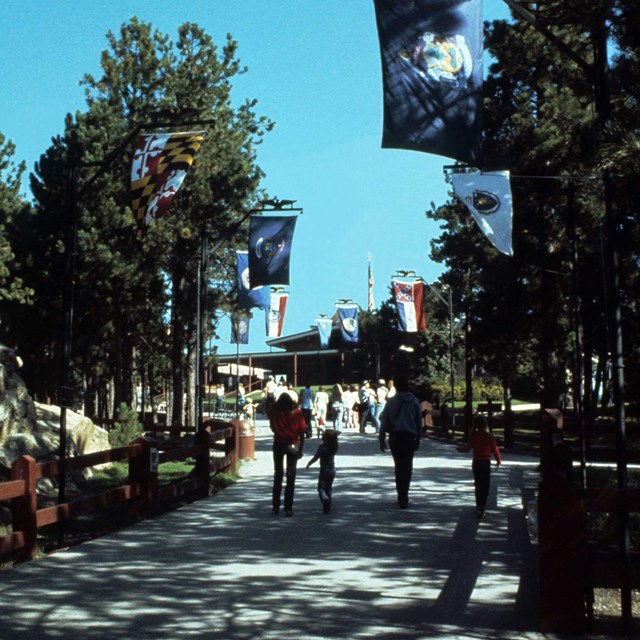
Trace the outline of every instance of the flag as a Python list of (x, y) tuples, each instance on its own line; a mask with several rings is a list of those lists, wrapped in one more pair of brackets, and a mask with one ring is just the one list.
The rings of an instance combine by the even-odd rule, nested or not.
[(468, 208), (472, 216), (486, 237), (497, 250), (509, 256), (513, 256), (512, 239), (512, 197), (511, 193), (509, 171), (499, 171), (482, 173), (478, 171), (468, 173), (453, 173), (451, 177), (455, 194)]
[(482, 55), (483, 45), (482, 0), (461, 0), (445, 2), (441, 0), (374, 0), (381, 52), (384, 96), (384, 126), (382, 147), (408, 149), (451, 157), (477, 167), (480, 159), (482, 93)]
[(342, 336), (344, 343), (358, 343), (358, 312), (359, 308), (357, 304), (354, 303), (336, 304)]
[(203, 141), (205, 132), (164, 133), (141, 134), (136, 140), (131, 170), (131, 184), (132, 206), (141, 234), (152, 220), (167, 215), (170, 203), (180, 187), (193, 160)]
[(332, 330), (332, 319), (327, 317), (322, 318), (318, 318), (316, 319), (318, 330), (319, 339), (320, 345), (320, 349), (324, 349), (328, 348)]
[(250, 223), (249, 250), (249, 280), (252, 288), (263, 285), (289, 285), (289, 265), (291, 246), (297, 215), (276, 216), (252, 215)]
[(232, 317), (231, 340), (231, 344), (248, 344), (249, 340), (249, 335), (250, 315), (242, 315)]
[(374, 301), (373, 291), (374, 281), (372, 270), (371, 260), (371, 256), (372, 255), (368, 254), (368, 311), (370, 312), (374, 311), (375, 306)]
[(237, 285), (238, 301), (240, 308), (244, 309), (259, 308), (265, 310), (269, 308), (270, 302), (270, 287), (257, 287), (251, 290), (249, 279), (248, 251), (237, 251)]
[(426, 331), (426, 319), (424, 309), (424, 283), (420, 281), (408, 282), (393, 280), (393, 287), (397, 311), (398, 331), (411, 332)]
[(266, 333), (268, 337), (281, 337), (286, 308), (289, 293), (271, 291), (270, 295), (270, 305), (265, 314), (266, 322)]

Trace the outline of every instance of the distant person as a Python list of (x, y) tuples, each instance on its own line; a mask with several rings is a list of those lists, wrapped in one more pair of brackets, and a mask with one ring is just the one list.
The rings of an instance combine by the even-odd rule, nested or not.
[(375, 406), (373, 416), (374, 426), (377, 434), (380, 430), (380, 416), (385, 406), (388, 396), (389, 390), (386, 385), (384, 379), (380, 379), (376, 387), (375, 394)]
[(288, 393), (292, 398), (297, 405), (299, 401), (299, 397), (298, 394), (291, 383), (287, 383), (285, 393)]
[(317, 434), (319, 438), (326, 423), (327, 417), (327, 413), (329, 402), (329, 397), (323, 386), (319, 386), (318, 390), (314, 397), (314, 408), (317, 424), (318, 433)]
[(312, 429), (313, 401), (313, 392), (308, 383), (299, 393), (299, 400), (300, 408), (302, 412), (307, 426), (306, 433), (306, 438), (311, 438), (313, 434)]
[(245, 388), (243, 384), (239, 382), (237, 392), (237, 399), (238, 407), (239, 411), (242, 411), (246, 403), (245, 393)]
[(286, 483), (284, 495), (284, 508), (287, 516), (292, 516), (297, 466), (297, 461), (303, 456), (304, 440), (306, 429), (306, 424), (302, 413), (289, 394), (283, 392), (276, 402), (269, 416), (269, 422), (270, 428), (274, 435), (273, 444), (274, 475), (272, 497), (272, 506), (274, 514), (279, 513), (284, 472), (284, 461), (286, 457)]
[(373, 420), (373, 416), (375, 407), (374, 401), (375, 395), (370, 386), (369, 382), (364, 380), (358, 392), (359, 404), (359, 410), (360, 432), (364, 434), (367, 421), (369, 419)]
[(423, 429), (423, 434), (427, 435), (429, 431), (433, 429), (433, 406), (428, 400), (424, 400), (420, 403), (421, 409)]
[(255, 406), (251, 397), (248, 397), (245, 404), (243, 408), (243, 412), (245, 416), (247, 421), (253, 426), (254, 425), (255, 411)]
[(342, 386), (337, 383), (333, 386), (330, 399), (331, 415), (334, 425), (334, 429), (338, 434), (342, 431), (344, 408), (343, 393)]
[(395, 480), (398, 504), (400, 508), (406, 509), (409, 504), (409, 491), (412, 475), (414, 454), (419, 447), (422, 431), (422, 418), (419, 401), (409, 390), (408, 379), (404, 376), (397, 376), (396, 381), (396, 394), (386, 404), (381, 416), (381, 424), (379, 436), (380, 451), (386, 452), (386, 434), (389, 433), (389, 444), (394, 463)]
[(491, 472), (491, 456), (495, 457), (497, 469), (501, 464), (501, 456), (495, 439), (490, 430), (485, 417), (477, 414), (474, 419), (474, 430), (466, 445), (458, 447), (458, 451), (463, 452), (473, 451), (472, 470), (474, 479), (476, 514), (478, 518), (483, 518), (489, 493)]
[(349, 428), (351, 425), (351, 418), (353, 410), (353, 406), (356, 401), (357, 396), (352, 393), (353, 386), (345, 385), (343, 389), (342, 400), (343, 398), (343, 424), (345, 428)]
[(322, 442), (319, 446), (314, 456), (309, 461), (306, 466), (308, 469), (315, 461), (320, 460), (320, 468), (317, 487), (320, 500), (322, 504), (324, 513), (329, 513), (332, 506), (332, 488), (336, 473), (335, 464), (335, 455), (339, 449), (338, 440), (338, 432), (334, 429), (325, 429), (322, 435)]
[(216, 387), (216, 399), (215, 412), (222, 412), (224, 408), (224, 402), (225, 388), (223, 383), (219, 383)]
[(269, 375), (264, 389), (265, 395), (265, 413), (267, 417), (271, 414), (270, 413), (274, 406), (276, 398), (275, 399), (275, 394), (277, 387), (273, 375)]

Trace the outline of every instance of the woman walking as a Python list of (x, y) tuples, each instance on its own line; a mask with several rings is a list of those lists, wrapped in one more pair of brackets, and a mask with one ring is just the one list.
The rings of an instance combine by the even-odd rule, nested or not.
[(277, 400), (269, 417), (270, 428), (274, 435), (273, 446), (274, 473), (272, 499), (272, 506), (274, 514), (279, 513), (284, 472), (284, 466), (286, 457), (286, 483), (284, 497), (284, 508), (287, 516), (293, 516), (293, 504), (297, 466), (297, 461), (303, 456), (304, 438), (306, 431), (306, 423), (302, 413), (291, 396), (287, 393), (283, 393)]

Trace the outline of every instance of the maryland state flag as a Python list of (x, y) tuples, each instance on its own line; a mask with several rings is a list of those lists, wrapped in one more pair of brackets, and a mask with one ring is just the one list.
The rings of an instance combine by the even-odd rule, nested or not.
[(483, 47), (482, 0), (374, 0), (381, 51), (384, 95), (384, 127), (382, 147), (417, 150), (453, 158), (475, 166), (479, 166), (480, 154), (482, 94), (482, 51)]
[(393, 289), (396, 302), (398, 326), (398, 330), (405, 332), (422, 332), (426, 331), (426, 319), (424, 309), (424, 283), (420, 281), (408, 282), (393, 280)]
[(252, 215), (250, 222), (249, 247), (249, 280), (252, 288), (264, 285), (289, 285), (289, 268), (291, 245), (297, 219), (297, 215), (280, 215), (276, 216), (258, 215)]
[(131, 183), (132, 205), (141, 235), (152, 220), (167, 215), (170, 203), (180, 187), (191, 164), (204, 139), (205, 131), (195, 132), (142, 134), (136, 141), (131, 170)]
[(358, 343), (359, 336), (358, 313), (359, 309), (358, 305), (354, 303), (342, 303), (336, 305), (342, 337), (345, 343)]
[(231, 337), (231, 344), (248, 344), (249, 340), (250, 315), (237, 315), (232, 318)]
[(270, 297), (270, 306), (266, 311), (266, 333), (268, 337), (281, 337), (285, 314), (289, 293), (272, 291)]
[(248, 251), (237, 251), (237, 290), (239, 306), (244, 309), (258, 308), (268, 310), (270, 303), (270, 287), (257, 287), (251, 290), (249, 279)]
[(456, 195), (467, 207), (475, 221), (492, 245), (499, 251), (513, 257), (512, 238), (512, 198), (509, 171), (484, 172), (474, 171), (467, 173), (452, 173), (452, 184)]

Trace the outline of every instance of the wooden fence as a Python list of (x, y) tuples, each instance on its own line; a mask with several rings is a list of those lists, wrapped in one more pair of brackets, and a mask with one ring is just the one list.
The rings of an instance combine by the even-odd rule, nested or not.
[[(30, 456), (23, 456), (13, 463), (11, 480), (0, 483), (0, 501), (11, 501), (13, 532), (0, 537), (0, 556), (11, 555), (16, 562), (32, 559), (37, 551), (37, 533), (39, 528), (64, 521), (75, 516), (96, 511), (123, 502), (128, 503), (129, 514), (132, 518), (153, 516), (165, 505), (180, 497), (196, 499), (208, 496), (210, 492), (210, 475), (225, 471), (236, 471), (240, 459), (239, 451), (242, 423), (235, 421), (208, 420), (204, 425), (204, 429), (197, 432), (192, 444), (187, 445), (176, 440), (164, 442), (151, 437), (140, 437), (128, 446), (70, 458), (64, 463), (66, 473), (108, 463), (128, 460), (129, 474), (127, 483), (102, 494), (38, 509), (36, 486), (40, 478), (57, 478), (61, 472), (61, 461), (37, 462)], [(194, 473), (187, 479), (163, 488), (158, 486), (158, 467), (161, 463), (195, 459)], [(175, 436), (196, 432), (195, 427), (178, 427), (171, 430)], [(147, 432), (166, 432), (167, 426), (147, 427)]]
[[(590, 538), (589, 515), (594, 513), (627, 514), (640, 511), (640, 489), (582, 489), (569, 483), (544, 481), (540, 484), (538, 501), (540, 583), (540, 619), (542, 632), (569, 633), (584, 633), (590, 630), (592, 620), (593, 588), (625, 589), (640, 589), (640, 565), (637, 553), (622, 561), (620, 552), (615, 549), (599, 549)], [(632, 621), (622, 619), (623, 626), (629, 626)]]

